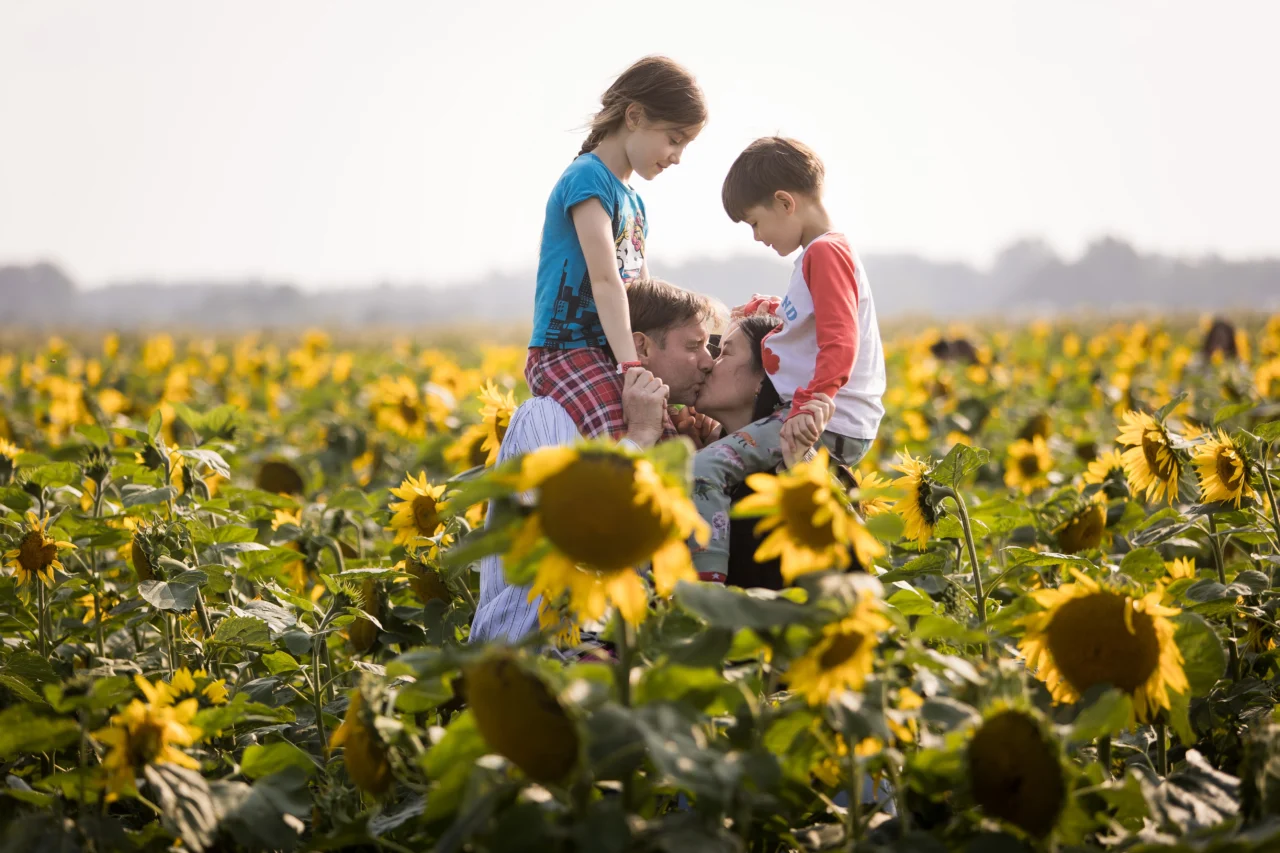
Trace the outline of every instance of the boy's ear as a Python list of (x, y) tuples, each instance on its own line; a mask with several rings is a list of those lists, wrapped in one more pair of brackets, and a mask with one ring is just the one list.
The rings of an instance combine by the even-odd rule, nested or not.
[(796, 200), (791, 194), (783, 190), (775, 191), (774, 197), (775, 203), (781, 207), (783, 213), (789, 215), (795, 212), (796, 206)]
[(644, 362), (651, 356), (655, 347), (655, 342), (643, 332), (633, 332), (633, 339), (638, 359)]

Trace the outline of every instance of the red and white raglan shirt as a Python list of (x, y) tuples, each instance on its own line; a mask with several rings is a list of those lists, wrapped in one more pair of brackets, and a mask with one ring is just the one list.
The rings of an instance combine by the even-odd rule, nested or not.
[(829, 231), (813, 240), (798, 257), (786, 294), (773, 312), (783, 323), (765, 338), (762, 349), (763, 363), (780, 397), (791, 405), (788, 419), (819, 392), (833, 398), (836, 408), (826, 430), (850, 438), (874, 440), (884, 413), (882, 398), (886, 385), (884, 357), (872, 295), (865, 270), (844, 234)]

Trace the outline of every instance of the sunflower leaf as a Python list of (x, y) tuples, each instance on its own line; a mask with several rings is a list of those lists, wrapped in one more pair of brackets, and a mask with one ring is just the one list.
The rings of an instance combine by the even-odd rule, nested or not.
[[(1135, 716), (1131, 697), (1125, 692), (1115, 688), (1109, 688), (1104, 690), (1078, 713), (1071, 730), (1071, 738), (1078, 742), (1087, 742), (1100, 737), (1114, 735), (1128, 726)], [(1087, 695), (1081, 704), (1088, 700)], [(1090, 693), (1098, 692), (1092, 689)]]
[(984, 448), (975, 448), (957, 442), (950, 450), (943, 459), (935, 468), (932, 475), (936, 481), (958, 488), (961, 481), (970, 474), (979, 469), (989, 461), (990, 453)]
[(139, 595), (154, 607), (159, 610), (183, 612), (193, 609), (195, 605), (197, 589), (195, 585), (183, 583), (173, 583), (157, 580), (147, 580), (139, 583), (138, 588)]
[(1273, 420), (1261, 424), (1254, 428), (1251, 432), (1264, 442), (1271, 443), (1280, 440), (1280, 420)]
[(1256, 408), (1256, 404), (1252, 402), (1242, 402), (1221, 407), (1214, 414), (1212, 420), (1212, 424), (1215, 428), (1222, 423), (1233, 418), (1247, 413)]
[(1158, 410), (1154, 415), (1156, 422), (1162, 424), (1166, 417), (1187, 399), (1188, 394), (1185, 390), (1176, 395), (1167, 403)]
[(950, 557), (942, 551), (929, 551), (915, 557), (902, 566), (888, 571), (878, 576), (881, 582), (887, 585), (899, 581), (908, 581), (921, 575), (940, 574), (945, 574)]
[(34, 705), (16, 704), (0, 712), (0, 759), (6, 759), (10, 756), (20, 752), (36, 753), (53, 751), (74, 742), (78, 736), (79, 725), (74, 718), (52, 716), (38, 710)]
[(1175, 643), (1184, 660), (1183, 667), (1190, 685), (1190, 694), (1197, 697), (1207, 695), (1223, 676), (1226, 665), (1226, 657), (1221, 640), (1204, 618), (1197, 613), (1183, 612), (1171, 620), (1176, 624)]
[(758, 630), (782, 627), (796, 623), (812, 622), (821, 617), (814, 609), (788, 600), (766, 590), (739, 591), (725, 586), (682, 581), (676, 586), (675, 599), (680, 605), (706, 620), (711, 626), (731, 629), (750, 628)]

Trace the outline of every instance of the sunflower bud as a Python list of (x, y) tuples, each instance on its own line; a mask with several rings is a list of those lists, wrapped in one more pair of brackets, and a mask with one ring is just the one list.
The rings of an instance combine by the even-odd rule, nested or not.
[(362, 692), (358, 688), (352, 695), (343, 723), (330, 739), (330, 747), (344, 746), (344, 765), (353, 782), (362, 790), (375, 796), (380, 796), (386, 793), (393, 781), (387, 749), (379, 738), (372, 720), (367, 718)]
[[(377, 624), (368, 619), (360, 618), (352, 624), (348, 631), (349, 639), (354, 650), (362, 654), (372, 649), (377, 640), (378, 632)], [(366, 578), (362, 583), (363, 611), (376, 619), (380, 613), (380, 604), (377, 585), (372, 579)]]
[(969, 783), (974, 798), (986, 813), (1011, 823), (1035, 838), (1043, 838), (1051, 832), (1064, 805), (1066, 791), (1058, 752), (1035, 718), (1025, 712), (1009, 709), (989, 717), (975, 734), (967, 750)]

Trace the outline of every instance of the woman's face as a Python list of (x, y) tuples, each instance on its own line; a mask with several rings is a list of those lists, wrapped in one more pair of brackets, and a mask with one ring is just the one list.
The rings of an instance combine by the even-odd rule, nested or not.
[(720, 354), (699, 393), (695, 405), (698, 411), (718, 420), (717, 414), (751, 409), (765, 373), (754, 367), (751, 352), (754, 343), (736, 324), (722, 337)]

